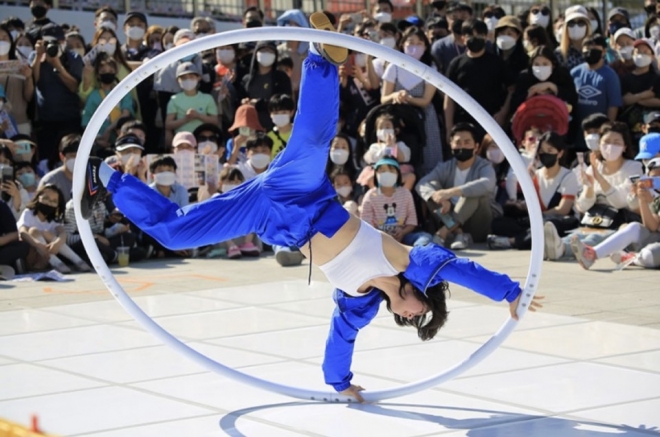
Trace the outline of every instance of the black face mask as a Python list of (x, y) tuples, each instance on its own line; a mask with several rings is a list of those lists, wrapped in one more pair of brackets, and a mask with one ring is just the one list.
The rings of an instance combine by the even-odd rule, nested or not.
[(460, 162), (464, 162), (469, 160), (470, 159), (474, 156), (474, 149), (458, 148), (460, 149), (452, 149), (452, 153), (455, 159)]
[(544, 153), (539, 153), (538, 156), (539, 160), (543, 167), (550, 168), (555, 166), (558, 160), (558, 155), (556, 154)]
[(57, 209), (57, 207), (56, 207), (39, 202), (36, 205), (36, 211), (42, 213), (46, 218), (49, 221), (54, 219)]
[(45, 17), (47, 13), (47, 9), (46, 7), (41, 5), (37, 5), (30, 8), (31, 13), (35, 19), (40, 19)]
[(99, 76), (99, 81), (104, 84), (108, 85), (114, 83), (116, 80), (116, 75), (113, 73), (101, 73)]
[(481, 51), (485, 48), (486, 40), (483, 38), (471, 36), (472, 37), (469, 37), (467, 41), (466, 46), (471, 52), (476, 53), (480, 52)]
[(592, 48), (585, 52), (583, 52), (583, 56), (584, 56), (586, 62), (590, 65), (594, 65), (598, 63), (602, 58), (603, 52), (601, 49)]

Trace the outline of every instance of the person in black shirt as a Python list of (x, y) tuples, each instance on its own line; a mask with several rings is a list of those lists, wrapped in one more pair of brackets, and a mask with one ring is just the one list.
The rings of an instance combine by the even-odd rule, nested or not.
[[(461, 37), (468, 51), (452, 60), (447, 70), (446, 76), (476, 100), (502, 126), (506, 123), (509, 110), (511, 95), (513, 91), (513, 81), (508, 68), (503, 60), (495, 54), (486, 51), (486, 37), (488, 32), (486, 24), (480, 20), (470, 20), (463, 23)], [(446, 131), (450, 132), (455, 124), (465, 122), (478, 125), (471, 115), (447, 96), (445, 96), (444, 106), (446, 125)]]
[(271, 96), (277, 94), (283, 94), (292, 95), (292, 89), (291, 81), (287, 74), (276, 68), (277, 58), (277, 48), (273, 42), (265, 41), (257, 43), (250, 67), (250, 72), (243, 79), (237, 88), (237, 92), (240, 102), (236, 106), (247, 103), (254, 105), (256, 107), (261, 125), (267, 130), (272, 129), (273, 125), (267, 105)]
[(126, 37), (126, 43), (120, 47), (128, 61), (138, 62), (142, 62), (151, 49), (143, 43), (143, 37), (147, 29), (147, 18), (143, 13), (132, 11), (127, 13), (123, 26)]
[(34, 20), (28, 25), (27, 32), (32, 41), (36, 41), (42, 38), (41, 31), (42, 27), (53, 22), (47, 16), (48, 11), (52, 8), (52, 0), (30, 0), (30, 10), (34, 18)]
[(528, 66), (529, 59), (522, 43), (522, 37), (523, 31), (519, 19), (513, 16), (505, 16), (500, 18), (495, 28), (494, 34), (496, 45), (496, 53), (504, 60), (510, 71), (510, 75), (515, 80), (520, 72)]
[(635, 69), (621, 78), (621, 88), (624, 106), (618, 119), (623, 121), (631, 127), (631, 132), (635, 141), (639, 140), (644, 134), (642, 130), (644, 113), (660, 109), (660, 76), (652, 69), (652, 64), (655, 60), (654, 51), (648, 40), (641, 39), (634, 42), (633, 57)]
[(24, 263), (28, 255), (30, 248), (29, 244), (23, 241), (19, 241), (19, 235), (16, 223), (16, 219), (8, 205), (4, 202), (0, 200), (0, 265), (7, 265), (16, 268), (16, 264), (20, 259)]
[(531, 52), (528, 67), (519, 74), (511, 101), (511, 113), (515, 112), (518, 107), (527, 99), (536, 95), (553, 94), (565, 102), (573, 108), (577, 103), (577, 94), (574, 82), (569, 71), (558, 63), (553, 50), (550, 46), (539, 46)]

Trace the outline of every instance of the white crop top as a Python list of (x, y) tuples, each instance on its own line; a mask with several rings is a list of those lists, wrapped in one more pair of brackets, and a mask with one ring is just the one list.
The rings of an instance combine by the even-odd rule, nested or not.
[(362, 221), (359, 229), (354, 238), (346, 248), (333, 259), (319, 267), (333, 286), (352, 296), (361, 296), (365, 293), (358, 293), (358, 289), (367, 282), (377, 277), (398, 275), (399, 271), (393, 267), (384, 254), (381, 233), (368, 224)]

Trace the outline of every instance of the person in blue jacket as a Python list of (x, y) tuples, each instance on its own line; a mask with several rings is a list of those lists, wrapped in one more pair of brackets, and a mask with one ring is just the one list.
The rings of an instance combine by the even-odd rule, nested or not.
[[(254, 232), (265, 242), (271, 245), (299, 247), (303, 254), (323, 271), (336, 290), (337, 310), (333, 317), (323, 366), (326, 382), (342, 393), (362, 401), (359, 386), (351, 384), (350, 365), (356, 333), (375, 317), (381, 302), (385, 301), (397, 324), (416, 328), (422, 341), (432, 339), (447, 320), (446, 294), (448, 281), (470, 288), (493, 299), (509, 301), (512, 317), (517, 318), (515, 311), (521, 292), (520, 286), (505, 275), (490, 271), (466, 259), (460, 259), (448, 250), (433, 244), (414, 248), (403, 245), (391, 236), (380, 232), (346, 211), (336, 200), (336, 193), (325, 172), (331, 141), (336, 132), (339, 104), (338, 66), (347, 60), (348, 53), (345, 48), (324, 44), (313, 44), (304, 62), (297, 115), (288, 145), (273, 161), (265, 172), (226, 193), (181, 208), (131, 175), (118, 173), (96, 157), (89, 160), (81, 210), (84, 219), (90, 217), (95, 204), (111, 191), (116, 206), (126, 217), (168, 249), (177, 250), (214, 244)], [(315, 29), (335, 30), (324, 13), (313, 13), (309, 19)], [(535, 301), (529, 307), (533, 311), (541, 305)]]

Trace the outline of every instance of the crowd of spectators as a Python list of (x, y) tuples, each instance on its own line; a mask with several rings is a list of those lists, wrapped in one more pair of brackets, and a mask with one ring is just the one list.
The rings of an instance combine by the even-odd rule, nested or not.
[[(487, 6), (478, 15), (468, 3), (433, 1), (426, 19), (414, 16), (396, 21), (390, 0), (378, 0), (369, 11), (329, 17), (339, 30), (403, 53), (437, 71), (466, 91), (508, 134), (533, 179), (538, 198), (524, 200), (517, 179), (499, 146), (465, 109), (423, 79), (385, 60), (354, 52), (339, 69), (341, 101), (337, 133), (330, 146), (326, 171), (337, 192), (337, 201), (375, 227), (410, 246), (434, 242), (457, 251), (485, 242), (491, 250), (531, 248), (527, 202), (540, 202), (545, 222), (545, 256), (549, 261), (574, 256), (585, 269), (609, 254), (620, 266), (660, 267), (660, 185), (657, 181), (660, 164), (660, 2), (645, 0), (646, 22), (641, 28), (632, 28), (628, 11), (616, 6), (603, 18), (595, 9), (573, 5), (555, 17), (547, 4), (539, 3), (517, 16), (508, 15), (500, 5)], [(64, 273), (91, 269), (75, 221), (72, 197), (72, 177), (82, 132), (105, 97), (135, 68), (163, 52), (217, 31), (213, 18), (195, 17), (188, 28), (163, 27), (140, 11), (127, 12), (123, 23), (108, 5), (95, 11), (95, 34), (88, 40), (73, 26), (48, 19), (53, 0), (31, 0), (32, 22), (7, 17), (0, 25), (0, 161), (2, 172), (0, 212), (0, 263), (24, 272), (52, 268)], [(308, 43), (262, 41), (220, 47), (181, 58), (140, 83), (113, 108), (97, 134), (91, 154), (104, 158), (114, 168), (137, 177), (181, 207), (230, 191), (241, 183), (262, 173), (286, 146), (294, 127), (302, 64), (307, 55)], [(118, 263), (119, 248), (129, 248), (131, 262), (157, 257), (227, 257), (258, 256), (267, 248), (253, 234), (207, 247), (172, 252), (130, 223), (109, 199), (98, 206), (90, 223), (99, 249), (107, 263)], [(296, 248), (272, 247), (280, 265), (299, 265), (304, 258)], [(310, 27), (301, 10), (290, 10), (277, 17), (277, 26)], [(263, 12), (252, 6), (243, 13), (244, 28), (265, 26)]]

